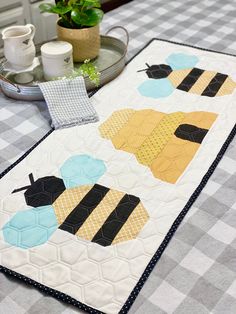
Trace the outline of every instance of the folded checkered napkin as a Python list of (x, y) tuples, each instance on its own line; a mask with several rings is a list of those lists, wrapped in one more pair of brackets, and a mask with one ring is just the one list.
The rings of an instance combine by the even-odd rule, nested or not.
[(98, 121), (98, 116), (94, 108), (92, 103), (87, 94), (84, 79), (83, 77), (78, 77), (73, 79), (68, 79), (58, 80), (41, 83), (40, 82), (39, 86), (43, 94), (47, 104), (52, 121), (52, 126), (56, 129), (64, 128), (79, 125), (90, 123)]

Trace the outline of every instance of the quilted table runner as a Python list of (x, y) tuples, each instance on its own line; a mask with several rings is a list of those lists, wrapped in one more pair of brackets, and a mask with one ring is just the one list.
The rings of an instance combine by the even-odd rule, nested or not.
[(51, 132), (18, 162), (9, 172), (3, 173), (0, 183), (0, 270), (30, 284), (59, 299), (72, 304), (90, 313), (126, 314), (178, 226), (206, 183), (227, 148), (235, 133), (236, 111), (235, 77), (236, 59), (232, 56), (155, 39), (150, 42), (129, 64), (118, 78), (98, 91), (92, 98), (100, 118), (96, 123)]

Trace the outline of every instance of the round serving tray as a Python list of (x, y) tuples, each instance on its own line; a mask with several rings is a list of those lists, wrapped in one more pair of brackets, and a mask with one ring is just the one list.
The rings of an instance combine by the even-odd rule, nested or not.
[[(99, 56), (94, 60), (94, 64), (97, 66), (98, 70), (101, 74), (100, 79), (100, 87), (117, 77), (122, 71), (125, 65), (125, 58), (127, 50), (127, 46), (129, 41), (129, 37), (128, 33), (126, 29), (120, 26), (115, 26), (109, 30), (106, 34), (101, 36), (101, 46)], [(0, 66), (0, 82), (3, 93), (7, 96), (11, 98), (31, 101), (34, 100), (43, 100), (44, 98), (38, 84), (45, 81), (43, 75), (43, 71), (41, 61), (39, 66), (34, 69), (31, 73), (34, 77), (33, 81), (27, 84), (18, 84), (14, 79), (16, 74), (11, 72), (5, 71), (3, 69), (3, 61), (1, 61)], [(109, 31), (119, 28), (125, 31), (127, 38), (127, 43), (125, 43), (119, 39), (114, 37), (108, 36)], [(85, 77), (85, 82), (86, 88), (88, 92), (92, 91), (97, 88), (89, 79), (88, 77)], [(40, 46), (36, 46), (37, 54), (40, 60)], [(77, 68), (82, 64), (80, 63), (74, 63), (74, 67)]]

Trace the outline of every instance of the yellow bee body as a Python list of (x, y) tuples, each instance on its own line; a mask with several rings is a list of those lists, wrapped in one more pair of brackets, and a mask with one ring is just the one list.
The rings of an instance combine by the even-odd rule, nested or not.
[(201, 69), (197, 68), (192, 68), (188, 69), (174, 70), (169, 74), (168, 78), (175, 88), (182, 90), (187, 92), (209, 97), (222, 96), (232, 94), (236, 86), (236, 83), (227, 75), (223, 74), (213, 71), (205, 71)]
[(111, 245), (136, 238), (136, 237), (147, 221), (149, 217), (139, 198), (135, 196), (126, 194), (120, 191), (108, 188), (98, 184), (93, 185), (87, 185), (66, 189), (56, 200), (52, 205), (54, 209), (60, 229), (73, 233), (79, 237), (96, 243), (105, 246)]

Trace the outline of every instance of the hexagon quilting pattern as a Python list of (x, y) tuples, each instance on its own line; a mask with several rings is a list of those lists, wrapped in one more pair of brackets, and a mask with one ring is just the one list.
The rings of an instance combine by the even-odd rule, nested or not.
[[(210, 98), (177, 90), (167, 97), (158, 100), (141, 96), (137, 88), (147, 78), (145, 73), (136, 73), (145, 64), (165, 63), (166, 56), (176, 51), (197, 56), (199, 60), (198, 67), (230, 74), (235, 67), (235, 58), (163, 42), (155, 41), (132, 61), (120, 77), (96, 93), (93, 97), (100, 120), (96, 123), (53, 132), (20, 163), (0, 180), (0, 264), (47, 286), (69, 295), (77, 300), (106, 313), (115, 314), (119, 312), (152, 257), (160, 245), (175, 219), (183, 208), (209, 168), (234, 125), (236, 116), (235, 93), (226, 96)], [(31, 172), (36, 180), (46, 176), (60, 178), (67, 176), (65, 184), (67, 190), (95, 184), (117, 191), (123, 195), (128, 194), (138, 197), (148, 217), (133, 238), (106, 246), (100, 245), (76, 234), (59, 228), (61, 223), (57, 218), (53, 204), (43, 205), (40, 212), (39, 207), (34, 208), (25, 202), (24, 191), (11, 194), (13, 190), (29, 185), (29, 176)], [(133, 153), (125, 150), (132, 150), (133, 146), (117, 150), (111, 142), (100, 135), (99, 127), (112, 116), (113, 112), (129, 108), (118, 122), (116, 130), (136, 111), (147, 109), (168, 114), (175, 112), (189, 113), (199, 111), (212, 113), (217, 116), (194, 156), (174, 184), (156, 178), (149, 166), (138, 162)], [(71, 178), (70, 173), (74, 174), (73, 165), (70, 172), (61, 170), (62, 165), (73, 156), (84, 155), (78, 162), (86, 166), (86, 171), (79, 172), (77, 178)], [(18, 237), (16, 230), (23, 230), (26, 236)], [(94, 175), (85, 175), (92, 164)], [(4, 241), (4, 232), (8, 233), (9, 241)], [(31, 231), (29, 224), (37, 227)], [(97, 164), (94, 160), (101, 160)], [(113, 137), (114, 132), (110, 131)]]

